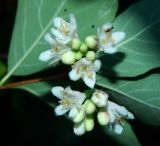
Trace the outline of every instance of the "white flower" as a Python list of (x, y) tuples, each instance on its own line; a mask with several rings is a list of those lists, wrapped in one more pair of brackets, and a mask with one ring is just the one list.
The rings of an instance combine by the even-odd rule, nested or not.
[(94, 92), (91, 98), (91, 99), (95, 105), (97, 105), (99, 107), (103, 107), (107, 106), (108, 100), (108, 94), (100, 90), (96, 90), (96, 92)]
[(122, 41), (125, 37), (125, 33), (123, 32), (113, 32), (112, 34), (112, 24), (110, 23), (106, 23), (108, 24), (104, 24), (101, 29), (98, 29), (97, 37), (99, 42), (99, 49), (100, 51), (104, 51), (105, 53), (112, 54), (116, 52), (117, 51), (116, 44), (117, 44)]
[(69, 76), (71, 80), (76, 81), (80, 79), (81, 78), (82, 78), (86, 85), (91, 88), (95, 88), (94, 87), (96, 80), (96, 72), (98, 72), (101, 66), (101, 62), (100, 60), (96, 60), (92, 62), (93, 61), (89, 61), (85, 58), (82, 58), (82, 59), (78, 61), (72, 66), (72, 70), (69, 72)]
[(122, 133), (123, 129), (123, 122), (120, 120), (123, 118), (130, 119), (134, 119), (134, 115), (130, 112), (124, 107), (123, 106), (119, 106), (119, 105), (113, 102), (109, 101), (108, 100), (107, 112), (109, 115), (109, 125), (112, 130), (114, 130), (115, 133), (120, 134)]
[(49, 64), (52, 64), (52, 62), (56, 62), (56, 61), (58, 62), (61, 58), (61, 57), (63, 54), (64, 53), (69, 50), (70, 50), (70, 48), (63, 44), (61, 44), (52, 37), (51, 34), (47, 33), (46, 33), (44, 37), (45, 41), (46, 41), (51, 45), (51, 49), (45, 51), (40, 54), (39, 59), (40, 60), (46, 62), (50, 60), (51, 60), (51, 63)]
[(65, 90), (63, 87), (58, 86), (54, 87), (52, 89), (53, 96), (54, 95), (61, 100), (59, 101), (60, 105), (59, 105), (55, 108), (55, 112), (57, 116), (62, 115), (63, 115), (67, 112), (69, 111), (69, 116), (70, 118), (74, 118), (77, 114), (81, 106), (81, 105), (85, 99), (86, 98), (85, 94), (77, 91), (72, 90), (70, 87), (66, 87)]
[(55, 17), (53, 20), (53, 23), (56, 28), (52, 28), (51, 31), (54, 36), (55, 36), (57, 41), (61, 43), (66, 44), (68, 43), (75, 38), (78, 38), (77, 30), (77, 26), (75, 18), (73, 14), (70, 14), (70, 19), (69, 19), (70, 21), (68, 22), (63, 19), (59, 17)]

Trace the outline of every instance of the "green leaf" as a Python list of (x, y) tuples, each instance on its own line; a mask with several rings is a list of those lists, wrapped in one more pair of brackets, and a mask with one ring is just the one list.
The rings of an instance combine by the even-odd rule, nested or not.
[(36, 96), (41, 97), (45, 96), (46, 95), (51, 93), (51, 89), (55, 86), (61, 86), (65, 88), (65, 87), (69, 86), (74, 90), (81, 89), (79, 90), (84, 91), (85, 87), (85, 84), (84, 86), (80, 83), (77, 84), (77, 82), (74, 82), (70, 80), (66, 79), (56, 80), (54, 78), (54, 81), (50, 80), (49, 82), (46, 81), (34, 83), (24, 85), (16, 87), (18, 89), (22, 89), (27, 91), (31, 93)]
[(154, 74), (140, 80), (130, 81), (118, 80), (114, 83), (111, 82), (104, 77), (99, 75), (97, 75), (97, 85), (108, 89), (111, 90), (111, 93), (114, 97), (110, 99), (114, 100), (120, 104), (123, 105), (129, 109), (134, 114), (137, 119), (140, 119), (146, 123), (157, 126), (160, 126), (160, 89), (159, 91), (160, 85), (160, 74)]
[(46, 82), (37, 82), (39, 83), (34, 83), (21, 86), (17, 87), (18, 89), (22, 89), (27, 91), (31, 93), (36, 96), (41, 97), (42, 97), (47, 94), (52, 92), (51, 91), (51, 90), (53, 86), (53, 84)]
[[(115, 54), (109, 58), (111, 59), (109, 61), (107, 57), (108, 56), (104, 57), (103, 56), (104, 62), (110, 62), (108, 63), (110, 67), (110, 68), (107, 65), (104, 67), (105, 71), (109, 73), (112, 75), (114, 75), (107, 71), (109, 69), (113, 69), (118, 76), (135, 76), (143, 73), (153, 68), (159, 67), (160, 65), (160, 47), (159, 49), (160, 43), (160, 37), (158, 37), (160, 34), (160, 12), (159, 14), (160, 6), (160, 1), (158, 0), (143, 0), (128, 8), (128, 10), (124, 11), (121, 15), (117, 17), (114, 23), (114, 31), (124, 31), (126, 34), (126, 39), (119, 44), (117, 46), (120, 53), (119, 54)], [(112, 64), (109, 63), (112, 62)]]
[[(9, 56), (9, 72), (7, 76), (13, 75), (26, 75), (34, 73), (42, 70), (48, 66), (47, 64), (42, 62), (38, 60), (39, 54), (43, 51), (51, 47), (44, 41), (43, 37), (46, 32), (49, 31), (52, 26), (52, 21), (53, 17), (59, 16), (64, 18), (68, 18), (69, 14), (72, 13), (76, 15), (79, 30), (79, 34), (83, 39), (85, 35), (96, 32), (98, 26), (103, 23), (107, 21), (111, 21), (114, 19), (117, 9), (118, 4), (117, 0), (106, 0), (108, 1), (100, 0), (31, 0), (33, 1), (25, 0), (19, 0), (17, 16), (14, 30), (10, 49)], [(95, 28), (92, 28), (94, 24)]]
[(0, 61), (0, 79), (6, 72), (6, 67), (2, 61)]
[(133, 131), (131, 126), (128, 122), (124, 121), (124, 127), (123, 132), (119, 135), (120, 134), (116, 134), (108, 128), (105, 127), (104, 130), (109, 137), (110, 137), (120, 145), (123, 146), (141, 146), (141, 145), (136, 136), (134, 132), (135, 131)]

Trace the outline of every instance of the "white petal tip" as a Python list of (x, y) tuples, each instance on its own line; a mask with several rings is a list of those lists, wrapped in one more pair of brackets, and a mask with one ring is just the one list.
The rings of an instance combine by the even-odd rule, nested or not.
[(121, 125), (117, 124), (116, 124), (114, 128), (114, 132), (117, 134), (121, 134), (123, 130), (123, 127)]
[(54, 111), (56, 115), (56, 116), (60, 116), (65, 114), (68, 110), (69, 109), (65, 109), (62, 105), (57, 105), (59, 106), (56, 106)]
[(69, 77), (72, 81), (76, 81), (79, 80), (80, 77), (76, 71), (77, 70), (72, 69), (69, 73)]
[(116, 44), (120, 42), (124, 39), (126, 35), (125, 32), (114, 32), (113, 34), (112, 32), (112, 37), (114, 41), (115, 45)]
[(39, 60), (46, 62), (52, 57), (52, 54), (50, 50), (49, 50), (42, 52), (39, 57)]
[(81, 123), (79, 123), (74, 125), (74, 129), (73, 130), (76, 135), (79, 136), (83, 135), (85, 132), (85, 127), (83, 122)]
[(52, 90), (51, 88), (52, 94), (60, 99), (63, 97), (63, 93), (62, 93), (64, 90), (64, 88), (59, 86), (55, 86), (57, 87), (53, 87)]

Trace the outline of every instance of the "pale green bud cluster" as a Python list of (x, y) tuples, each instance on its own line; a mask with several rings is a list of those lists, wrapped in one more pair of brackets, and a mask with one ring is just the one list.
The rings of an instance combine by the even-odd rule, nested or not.
[(61, 57), (62, 64), (63, 63), (69, 65), (71, 65), (75, 63), (75, 62), (79, 60), (83, 57), (87, 57), (85, 58), (90, 61), (94, 61), (96, 58), (96, 48), (98, 43), (95, 36), (93, 35), (89, 36), (88, 35), (85, 39), (85, 42), (81, 42), (80, 39), (75, 38), (75, 39), (72, 40), (71, 45), (71, 50), (64, 53)]

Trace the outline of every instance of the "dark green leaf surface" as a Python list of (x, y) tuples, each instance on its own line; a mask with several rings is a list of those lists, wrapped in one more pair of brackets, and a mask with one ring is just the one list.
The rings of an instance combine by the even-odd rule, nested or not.
[(97, 75), (97, 85), (109, 89), (114, 97), (112, 99), (128, 108), (130, 111), (134, 113), (135, 117), (140, 119), (145, 122), (149, 124), (160, 126), (160, 79), (160, 75), (158, 74), (154, 74), (140, 80), (133, 81), (129, 81), (117, 80), (116, 83), (112, 83), (104, 77), (99, 75)]
[(149, 70), (153, 68), (158, 67), (160, 66), (160, 36), (159, 38), (160, 32), (160, 12), (159, 14), (160, 6), (160, 1), (158, 0), (143, 0), (133, 5), (117, 17), (114, 23), (114, 31), (123, 31), (126, 33), (126, 37), (124, 41), (117, 45), (119, 53), (114, 55), (109, 59), (111, 60), (107, 60), (107, 55), (103, 62), (107, 62), (108, 62), (109, 66), (111, 66), (110, 62), (112, 62), (113, 68), (108, 68), (107, 63), (106, 63), (106, 67), (104, 63), (104, 65), (105, 71), (109, 73), (107, 69), (113, 69), (116, 73), (116, 75), (121, 76), (135, 76), (144, 73)]
[(104, 130), (108, 136), (109, 136), (121, 146), (141, 146), (141, 145), (138, 140), (134, 132), (135, 131), (133, 131), (131, 126), (128, 122), (124, 121), (124, 127), (123, 132), (119, 135), (120, 134), (116, 134), (108, 128), (104, 128)]

